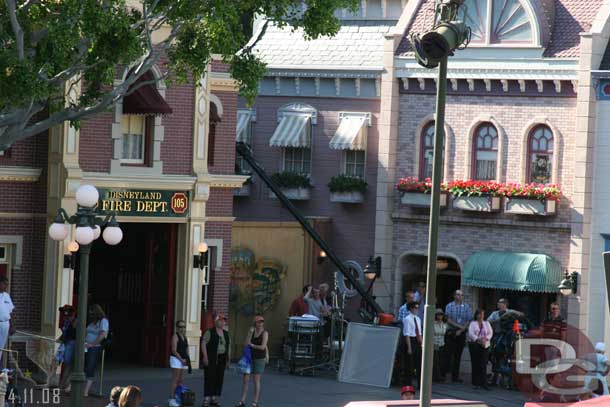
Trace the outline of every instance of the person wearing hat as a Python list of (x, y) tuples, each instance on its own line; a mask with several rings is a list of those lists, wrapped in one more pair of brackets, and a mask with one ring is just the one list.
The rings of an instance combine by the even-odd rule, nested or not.
[(56, 361), (63, 364), (62, 367), (62, 372), (59, 384), (60, 389), (66, 389), (69, 385), (69, 381), (72, 369), (72, 365), (74, 357), (76, 334), (76, 327), (75, 310), (73, 306), (67, 304), (59, 308), (62, 322), (61, 327), (62, 334), (57, 341), (61, 344), (56, 357)]
[(433, 381), (438, 382), (444, 382), (445, 378), (445, 370), (442, 363), (444, 359), (445, 347), (445, 337), (447, 330), (447, 324), (444, 319), (445, 315), (442, 309), (438, 308), (435, 313), (435, 318), (433, 328), (434, 334), (433, 341), (434, 347), (433, 370)]
[(586, 387), (593, 391), (597, 390), (600, 384), (603, 390), (602, 395), (609, 395), (609, 390), (606, 376), (610, 369), (610, 362), (608, 356), (605, 354), (606, 350), (605, 343), (600, 342), (595, 345), (595, 354), (588, 355), (587, 359), (591, 364), (591, 369), (586, 374), (584, 382), (585, 386)]
[(7, 291), (8, 285), (8, 279), (5, 275), (0, 278), (0, 363), (2, 358), (2, 349), (5, 349), (11, 329), (11, 315), (14, 309), (14, 306), (11, 298)]
[(408, 386), (403, 386), (401, 392), (401, 400), (414, 400), (415, 398), (415, 390), (413, 386), (407, 385)]
[(185, 369), (191, 371), (191, 365), (188, 342), (186, 334), (186, 322), (183, 320), (178, 320), (175, 325), (177, 331), (173, 334), (171, 342), (171, 354), (169, 360), (169, 364), (172, 372), (170, 384), (170, 396), (169, 405), (172, 406), (178, 405), (178, 403), (175, 399), (176, 388), (183, 383)]
[[(249, 330), (246, 343), (251, 349), (252, 365), (252, 370), (251, 374), (255, 385), (254, 398), (251, 407), (258, 407), (261, 387), (261, 376), (264, 371), (265, 365), (268, 361), (268, 351), (267, 347), (269, 334), (264, 327), (264, 317), (258, 314), (254, 320), (255, 326)], [(248, 391), (249, 382), (250, 378), (250, 374), (244, 374), (243, 379), (243, 385), (241, 398), (235, 407), (244, 407)]]
[(204, 374), (204, 397), (203, 406), (215, 405), (219, 405), (219, 399), (222, 392), (225, 369), (230, 365), (230, 339), (228, 331), (225, 329), (226, 323), (226, 317), (220, 313), (215, 316), (215, 326), (206, 331), (202, 339), (201, 349), (203, 354)]

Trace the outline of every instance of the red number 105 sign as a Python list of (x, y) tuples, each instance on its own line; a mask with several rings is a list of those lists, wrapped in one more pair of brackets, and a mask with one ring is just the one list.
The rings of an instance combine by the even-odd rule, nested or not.
[(174, 213), (182, 214), (186, 212), (188, 208), (188, 200), (186, 194), (181, 192), (177, 192), (172, 196), (171, 201), (171, 208)]

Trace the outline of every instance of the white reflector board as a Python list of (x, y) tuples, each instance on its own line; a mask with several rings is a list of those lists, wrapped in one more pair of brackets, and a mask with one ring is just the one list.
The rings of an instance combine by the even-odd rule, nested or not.
[(338, 380), (342, 382), (375, 386), (388, 388), (390, 386), (396, 351), (400, 334), (400, 329), (396, 327), (382, 326), (357, 323), (349, 323), (345, 342), (345, 346), (342, 354)]

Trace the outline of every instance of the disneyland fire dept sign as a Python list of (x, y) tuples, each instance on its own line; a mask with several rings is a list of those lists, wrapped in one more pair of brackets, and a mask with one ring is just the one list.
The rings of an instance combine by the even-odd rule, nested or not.
[(189, 208), (189, 191), (141, 190), (113, 189), (99, 189), (100, 197), (98, 204), (98, 213), (103, 214), (114, 212), (119, 216), (175, 217), (184, 217), (188, 216)]

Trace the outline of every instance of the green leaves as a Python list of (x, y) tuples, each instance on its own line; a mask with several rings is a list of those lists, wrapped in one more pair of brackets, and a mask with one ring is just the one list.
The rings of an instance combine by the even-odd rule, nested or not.
[(311, 183), (310, 179), (308, 175), (287, 171), (283, 171), (285, 172), (276, 173), (271, 176), (271, 180), (278, 186), (281, 188), (307, 188), (311, 187)]
[(339, 175), (331, 178), (331, 179), (328, 185), (330, 192), (358, 192), (365, 193), (368, 185), (362, 178), (357, 177), (353, 177), (345, 175)]
[[(153, 65), (172, 72), (167, 81), (183, 82), (201, 77), (214, 54), (220, 54), (239, 86), (240, 93), (250, 105), (257, 95), (259, 83), (266, 71), (263, 62), (251, 53), (252, 44), (246, 47), (252, 32), (251, 24), (255, 15), (262, 15), (275, 24), (301, 29), (308, 38), (335, 34), (340, 26), (334, 15), (336, 8), (356, 9), (359, 0), (142, 0), (138, 1), (116, 0), (73, 0), (33, 1), (25, 8), (26, 0), (16, 0), (15, 10), (9, 9), (5, 0), (0, 3), (0, 130), (4, 130), (0, 145), (8, 145), (18, 139), (43, 131), (65, 119), (77, 120), (108, 108), (124, 93), (109, 95), (115, 91), (114, 79), (121, 78), (125, 68), (149, 61), (146, 69)], [(64, 99), (66, 82), (75, 78), (84, 79), (80, 98), (70, 107), (71, 113), (67, 115)], [(57, 121), (46, 120), (43, 126), (32, 117), (46, 110), (52, 118), (57, 112)], [(23, 47), (18, 41), (23, 36)]]

